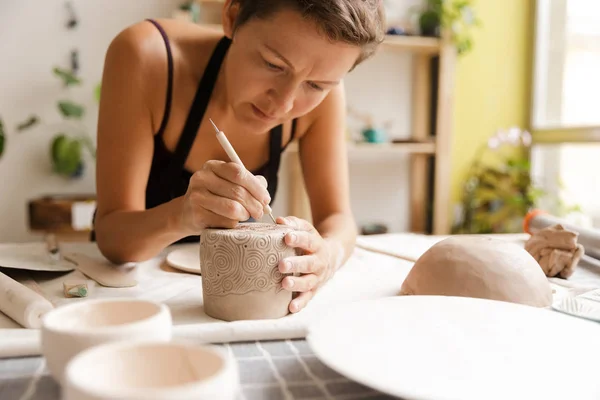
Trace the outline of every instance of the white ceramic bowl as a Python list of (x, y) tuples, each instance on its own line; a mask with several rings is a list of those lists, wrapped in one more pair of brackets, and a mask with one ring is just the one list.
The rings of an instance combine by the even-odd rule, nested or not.
[(63, 400), (107, 400), (111, 399), (128, 400), (235, 400), (239, 392), (239, 375), (237, 363), (226, 351), (212, 347), (172, 342), (168, 343), (146, 343), (129, 341), (101, 345), (87, 350), (74, 357), (68, 365), (65, 372), (65, 384), (63, 388)]
[(41, 349), (48, 368), (51, 374), (57, 382), (63, 383), (64, 370), (70, 359), (80, 352), (90, 347), (110, 342), (129, 340), (160, 341), (169, 342), (172, 336), (172, 320), (170, 312), (166, 305), (139, 299), (94, 299), (79, 301), (75, 303), (58, 307), (44, 315), (42, 319), (41, 336)]

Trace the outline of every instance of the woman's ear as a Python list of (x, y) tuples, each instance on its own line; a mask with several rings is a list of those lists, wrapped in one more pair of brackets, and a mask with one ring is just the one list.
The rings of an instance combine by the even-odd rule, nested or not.
[(223, 7), (222, 18), (222, 24), (224, 33), (229, 39), (233, 39), (233, 34), (234, 30), (235, 22), (237, 18), (239, 10), (239, 2), (234, 0), (226, 0)]

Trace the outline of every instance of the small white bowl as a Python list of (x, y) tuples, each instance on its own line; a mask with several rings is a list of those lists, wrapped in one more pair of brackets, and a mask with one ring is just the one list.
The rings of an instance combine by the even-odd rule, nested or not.
[(170, 311), (166, 305), (139, 299), (93, 299), (79, 301), (75, 303), (58, 307), (44, 315), (42, 319), (41, 336), (41, 349), (50, 373), (58, 383), (63, 383), (64, 370), (69, 361), (80, 352), (90, 347), (110, 342), (129, 340), (158, 341), (169, 342), (172, 337), (172, 320)]
[(63, 400), (204, 400), (235, 400), (239, 393), (239, 375), (237, 363), (227, 352), (213, 347), (179, 343), (148, 343), (128, 341), (101, 345), (87, 350), (74, 357), (68, 365), (65, 372), (65, 384), (63, 388)]

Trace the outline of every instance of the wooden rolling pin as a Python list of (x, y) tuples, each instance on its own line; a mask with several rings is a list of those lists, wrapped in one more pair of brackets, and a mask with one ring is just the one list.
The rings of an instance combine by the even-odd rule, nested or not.
[(8, 276), (0, 272), (0, 311), (1, 311), (25, 328), (30, 328), (37, 329), (41, 327), (41, 319), (44, 314), (54, 308), (52, 304), (47, 299)]

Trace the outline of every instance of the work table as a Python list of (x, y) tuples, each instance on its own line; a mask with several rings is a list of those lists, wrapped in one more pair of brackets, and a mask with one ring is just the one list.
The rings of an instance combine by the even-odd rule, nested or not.
[[(90, 295), (144, 297), (163, 302), (170, 307), (174, 316), (174, 322), (189, 339), (192, 333), (226, 348), (236, 359), (240, 369), (241, 399), (388, 399), (392, 398), (361, 385), (340, 375), (322, 363), (313, 353), (301, 334), (305, 321), (299, 314), (282, 325), (272, 325), (272, 332), (255, 326), (243, 333), (271, 337), (267, 339), (249, 340), (228, 340), (222, 335), (225, 322), (213, 322), (206, 320), (206, 316), (193, 315), (201, 300), (200, 290), (194, 290), (199, 284), (200, 277), (176, 271), (165, 265), (164, 258), (166, 252), (156, 260), (139, 266), (135, 276), (139, 283), (138, 288), (120, 289), (100, 287)], [(350, 301), (394, 295), (413, 264), (406, 259), (415, 258), (440, 238), (409, 234), (389, 234), (359, 237), (359, 245), (351, 259), (311, 303), (314, 308), (326, 308), (338, 302), (340, 297)], [(0, 399), (24, 399), (51, 400), (60, 399), (60, 387), (49, 374), (41, 356), (0, 359)], [(565, 290), (570, 290), (567, 286), (592, 285), (600, 286), (600, 272), (598, 268), (582, 265), (566, 283)], [(41, 289), (48, 294), (55, 294), (60, 286), (57, 282), (41, 282)], [(71, 250), (89, 251), (92, 243), (66, 245)], [(282, 331), (286, 339), (273, 341)], [(69, 299), (55, 299), (55, 304), (61, 304)], [(223, 338), (230, 343), (221, 343), (214, 338)], [(522, 240), (523, 236), (518, 234), (514, 240)]]
[[(336, 399), (374, 399), (381, 400), (394, 398), (379, 393), (343, 377), (320, 362), (314, 355), (305, 340), (264, 341), (225, 344), (234, 355), (239, 367), (242, 392), (240, 399), (251, 400)], [(4, 400), (60, 400), (60, 387), (49, 374), (41, 356), (0, 360), (0, 398)]]

